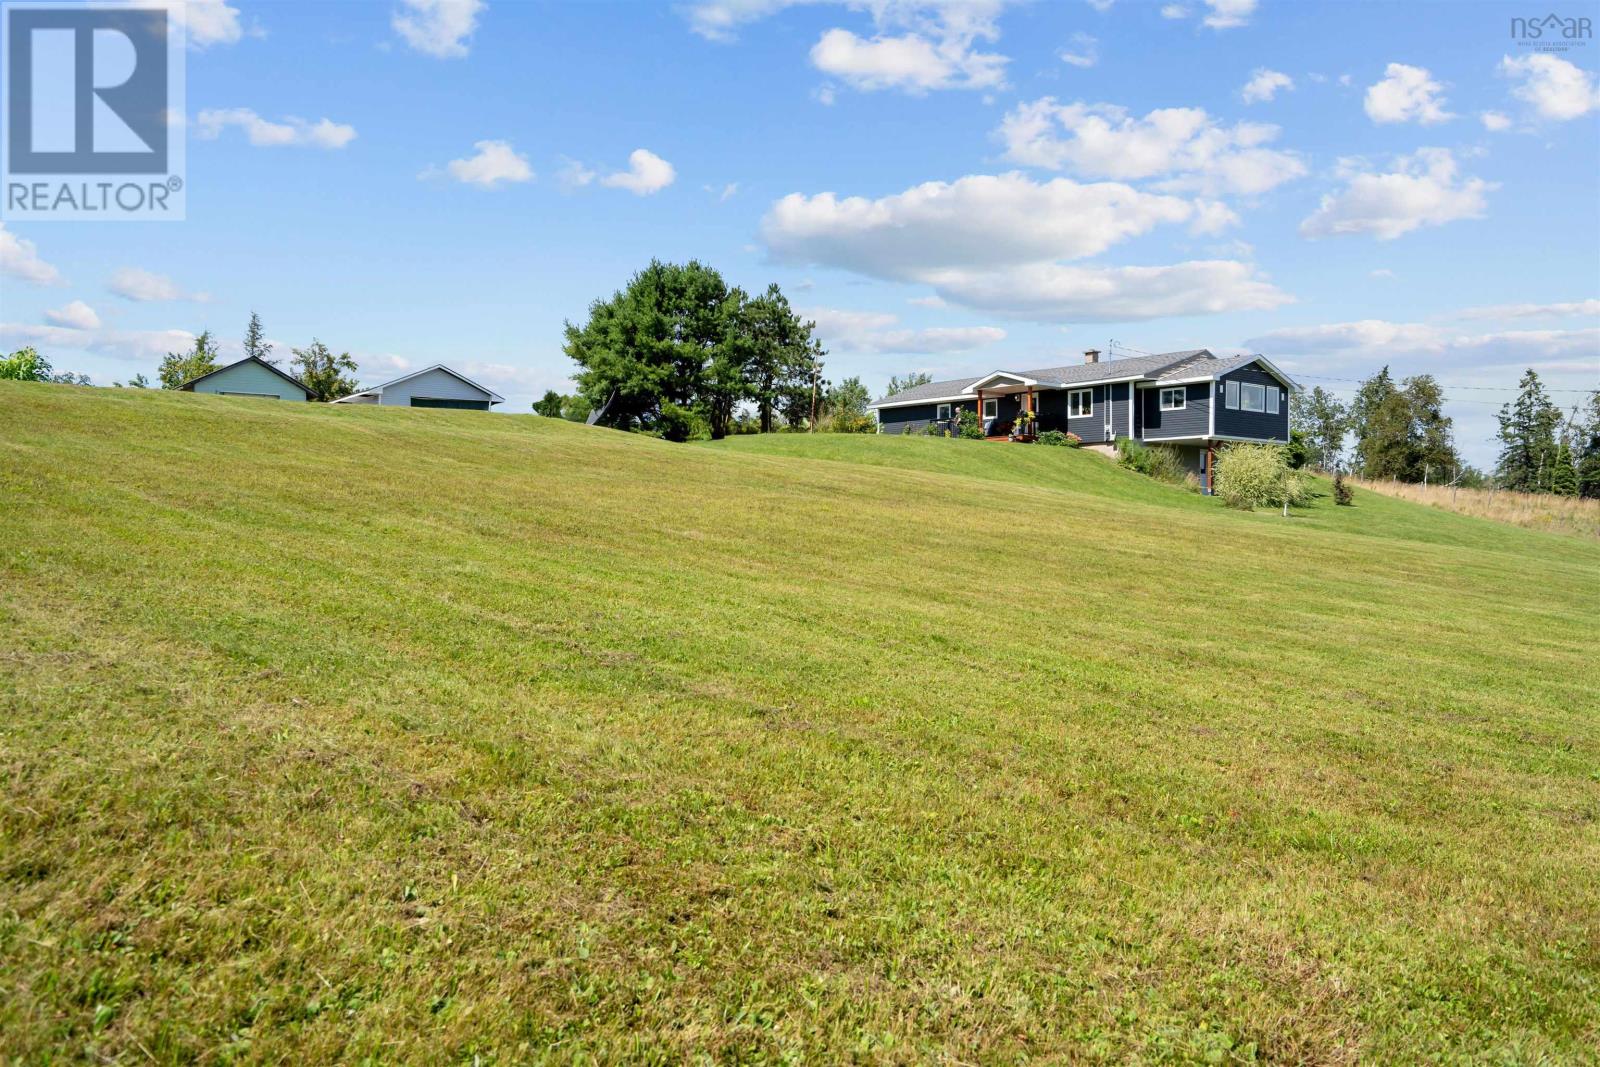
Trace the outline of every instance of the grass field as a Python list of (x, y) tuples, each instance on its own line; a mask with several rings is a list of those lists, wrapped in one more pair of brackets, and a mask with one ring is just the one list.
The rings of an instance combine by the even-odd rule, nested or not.
[(141, 1062), (998, 1062), (1003, 1060), (1592, 1063), (1600, 1035), (1600, 546), (1360, 493), (1356, 509), (1319, 504), (1293, 517), (1236, 513), (1071, 450), (915, 439), (774, 437), (685, 447), (533, 417), (279, 404), (215, 397), (0, 383), (0, 1059)]

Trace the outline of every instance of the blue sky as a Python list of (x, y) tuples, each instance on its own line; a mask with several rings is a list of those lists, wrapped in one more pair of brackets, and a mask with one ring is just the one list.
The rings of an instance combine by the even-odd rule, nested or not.
[[(848, 3), (714, 0), (667, 5), (446, 0), (310, 3), (204, 0), (187, 8), (188, 219), (181, 223), (14, 223), (0, 230), (0, 346), (37, 345), (57, 363), (105, 382), (153, 371), (161, 353), (208, 327), (234, 352), (253, 309), (284, 356), (313, 337), (356, 355), (367, 383), (441, 361), (492, 384), (520, 412), (545, 388), (569, 389), (560, 330), (651, 258), (706, 260), (747, 290), (775, 281), (819, 324), (832, 379), (859, 373), (876, 392), (892, 374), (923, 369), (943, 377), (1075, 362), (1084, 348), (1261, 350), (1308, 384), (1340, 389), (1383, 364), (1445, 381), (1462, 451), (1479, 465), (1493, 462), (1493, 414), (1524, 367), (1538, 366), (1564, 406), (1600, 383), (1600, 41), (1544, 53), (1511, 38), (1510, 19), (1550, 13), (1535, 4), (1326, 4), (1264, 0)], [(1556, 3), (1556, 14), (1596, 16), (1594, 5)]]

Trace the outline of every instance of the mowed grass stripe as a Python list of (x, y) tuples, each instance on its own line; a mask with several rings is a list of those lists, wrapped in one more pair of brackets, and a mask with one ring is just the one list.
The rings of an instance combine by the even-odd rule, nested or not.
[(4, 870), (8, 1052), (87, 1046), (113, 1054), (446, 1058), (471, 1056), (805, 1058), (1195, 1057), (1223, 1049), (1282, 1058), (1583, 1055), (1595, 1038), (1596, 801), (1595, 552), (1565, 540), (1393, 507), (1291, 520), (1229, 514), (1067, 452), (1053, 485), (740, 453), (740, 443), (684, 448), (529, 418), (297, 408), (18, 386), (4, 405), (6, 613), (20, 653), (5, 661), (6, 854), (40, 857)]

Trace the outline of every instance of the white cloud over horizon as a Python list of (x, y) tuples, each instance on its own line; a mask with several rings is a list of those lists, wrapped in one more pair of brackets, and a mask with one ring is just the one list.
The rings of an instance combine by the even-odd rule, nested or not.
[(1008, 334), (1004, 329), (992, 326), (909, 328), (898, 326), (898, 316), (890, 313), (866, 312), (824, 307), (796, 309), (801, 317), (815, 322), (818, 335), (831, 350), (864, 353), (893, 354), (941, 354), (974, 351), (1003, 341)]

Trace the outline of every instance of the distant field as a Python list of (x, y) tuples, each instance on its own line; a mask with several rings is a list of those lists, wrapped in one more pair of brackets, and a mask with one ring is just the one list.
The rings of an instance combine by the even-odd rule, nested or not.
[(1385, 480), (1352, 479), (1353, 484), (1362, 488), (1422, 504), (1537, 530), (1600, 537), (1600, 500), (1539, 494), (1433, 485), (1425, 486)]
[(0, 1059), (140, 1062), (997, 1061), (1593, 1062), (1600, 1040), (1600, 546), (1359, 492), (1359, 507), (1242, 515), (1072, 450), (916, 439), (781, 436), (684, 447), (531, 416), (281, 404), (217, 397), (0, 382)]

